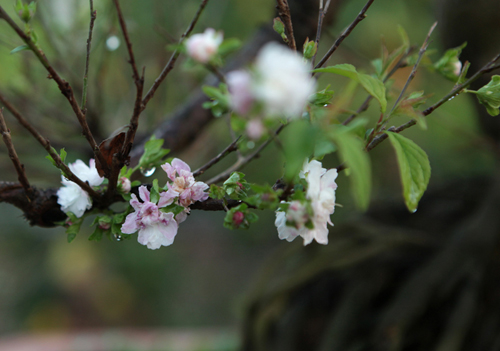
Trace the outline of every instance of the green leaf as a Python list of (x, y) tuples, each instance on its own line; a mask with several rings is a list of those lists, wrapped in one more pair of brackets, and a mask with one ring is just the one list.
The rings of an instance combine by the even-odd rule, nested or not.
[(332, 66), (316, 69), (312, 72), (317, 72), (332, 73), (344, 76), (354, 80), (360, 83), (367, 92), (379, 101), (381, 108), (381, 112), (385, 113), (387, 106), (386, 94), (386, 90), (383, 82), (379, 79), (366, 74), (362, 74), (357, 72), (355, 67), (349, 64), (341, 64)]
[(91, 241), (100, 241), (102, 238), (104, 233), (103, 229), (98, 226), (97, 225), (93, 233), (89, 236), (88, 240)]
[(70, 221), (71, 225), (66, 228), (67, 239), (68, 243), (71, 243), (76, 237), (80, 230), (81, 225), (83, 222), (83, 218), (78, 218), (72, 213), (67, 213)]
[(28, 50), (30, 49), (28, 45), (24, 44), (24, 45), (19, 46), (13, 49), (10, 53), (10, 54), (14, 54), (21, 51)]
[(334, 90), (329, 90), (330, 85), (329, 84), (326, 88), (320, 91), (316, 92), (313, 96), (310, 103), (316, 106), (322, 107), (330, 103), (330, 101), (332, 98), (334, 94)]
[(219, 55), (224, 56), (225, 56), (239, 49), (242, 45), (241, 41), (239, 39), (235, 38), (231, 38), (224, 40), (219, 47), (217, 51)]
[(369, 204), (371, 191), (371, 171), (370, 160), (367, 154), (364, 150), (364, 144), (361, 139), (339, 126), (338, 128), (334, 129), (332, 136), (338, 147), (342, 161), (346, 163), (351, 172), (351, 189), (356, 203), (359, 208), (363, 210), (367, 209)]
[(291, 122), (281, 134), (281, 139), (283, 144), (286, 162), (285, 173), (285, 180), (288, 182), (292, 182), (302, 167), (305, 159), (312, 155), (314, 152), (316, 137), (318, 132), (316, 128), (309, 123), (309, 121), (301, 119)]
[(152, 183), (152, 186), (150, 192), (150, 202), (157, 204), (159, 199), (160, 199), (160, 194), (158, 182), (158, 179), (154, 179)]
[(289, 42), (285, 32), (284, 22), (283, 24), (282, 20), (279, 17), (275, 17), (273, 21), (273, 29), (281, 36), (285, 43)]
[(483, 104), (491, 116), (496, 116), (500, 114), (500, 75), (494, 75), (489, 83), (476, 91), (466, 90), (466, 92), (475, 94), (481, 104)]
[(229, 210), (226, 214), (223, 224), (225, 228), (232, 229), (248, 229), (251, 223), (258, 221), (258, 217), (255, 213), (249, 212), (247, 204), (242, 204)]
[(431, 171), (430, 164), (426, 153), (419, 146), (409, 139), (397, 133), (391, 132), (386, 132), (392, 145), (395, 149), (400, 172), (401, 179), (403, 187), (403, 194), (406, 205), (410, 212), (415, 212), (417, 208), (420, 199), (427, 188), (430, 179)]
[(144, 152), (139, 161), (139, 167), (143, 169), (149, 169), (155, 166), (161, 162), (162, 158), (168, 154), (171, 151), (167, 149), (162, 149), (162, 144), (163, 146), (164, 140), (162, 139), (158, 139), (153, 135), (150, 140), (145, 143)]
[(210, 186), (209, 193), (209, 197), (215, 199), (220, 199), (224, 198), (225, 194), (225, 191), (223, 187), (218, 186), (215, 184), (211, 184)]
[(244, 178), (244, 174), (240, 172), (233, 172), (227, 180), (223, 184), (223, 188), (226, 193), (233, 199), (242, 199), (247, 197), (247, 192), (250, 188), (249, 184)]

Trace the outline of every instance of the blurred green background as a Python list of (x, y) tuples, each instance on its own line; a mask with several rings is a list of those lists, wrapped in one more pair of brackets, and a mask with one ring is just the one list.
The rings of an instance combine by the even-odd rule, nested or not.
[[(238, 344), (238, 330), (245, 308), (245, 301), (255, 276), (275, 252), (288, 245), (300, 246), (301, 242), (280, 242), (275, 228), (273, 213), (259, 213), (260, 221), (247, 231), (228, 231), (222, 227), (223, 213), (195, 212), (181, 225), (173, 246), (151, 251), (138, 244), (136, 240), (89, 242), (90, 229), (85, 226), (74, 242), (68, 245), (63, 229), (30, 228), (17, 208), (0, 203), (0, 336), (53, 332), (67, 332), (100, 328), (187, 328), (193, 332), (210, 328), (215, 338), (188, 345), (185, 349), (235, 349)], [(70, 161), (88, 157), (88, 148), (69, 106), (32, 54), (26, 51), (11, 55), (10, 51), (23, 43), (4, 22), (0, 20), (0, 91), (8, 97), (57, 148), (65, 147)], [(112, 2), (96, 0), (97, 17), (92, 48), (89, 88), (89, 112), (103, 139), (126, 123), (131, 114), (135, 92), (125, 50)], [(427, 132), (415, 127), (404, 133), (428, 152), (432, 168), (431, 186), (453, 179), (492, 171), (492, 157), (478, 131), (470, 98), (462, 96), (448, 103), (429, 118)], [(399, 46), (398, 23), (406, 29), (412, 42), (419, 46), (436, 18), (433, 1), (411, 0), (402, 1), (379, 0), (368, 10), (368, 18), (359, 25), (334, 56), (330, 63), (351, 63), (363, 71), (371, 73), (370, 60), (379, 57), (381, 37), (391, 49)], [(173, 44), (189, 23), (200, 1), (143, 1), (121, 1), (139, 66), (146, 66), (146, 88), (150, 85), (169, 57), (168, 45)], [(53, 64), (79, 93), (83, 73), (89, 12), (87, 0), (40, 0), (34, 24), (40, 44)], [(208, 27), (224, 30), (225, 37), (236, 37), (245, 42), (258, 27), (272, 19), (274, 0), (211, 0), (194, 32), (199, 32)], [(191, 92), (202, 83), (207, 73), (202, 69), (187, 66), (183, 57), (141, 117), (139, 133), (144, 135), (190, 97)], [(44, 150), (32, 141), (25, 131), (5, 112), (12, 136), (31, 183), (39, 187), (58, 187), (60, 179), (59, 172), (46, 160)], [(389, 145), (382, 145), (370, 153), (374, 175), (372, 205), (383, 198), (403, 203), (394, 154)], [(218, 153), (230, 140), (224, 121), (215, 121), (190, 148), (178, 156), (196, 168)], [(271, 146), (245, 172), (249, 181), (274, 183), (281, 175), (282, 157), (278, 148)], [(348, 25), (364, 5), (364, 1), (352, 0), (342, 6), (335, 25), (324, 30), (319, 52), (324, 52), (342, 29)], [(436, 101), (451, 89), (452, 83), (421, 68), (410, 88), (433, 94), (429, 101)], [(349, 179), (342, 173), (336, 200), (343, 205), (331, 218), (337, 224), (357, 217), (348, 187)], [(1, 180), (16, 181), (16, 175), (4, 148), (0, 146)], [(346, 79), (323, 76), (320, 80), (320, 88), (329, 82), (339, 95), (347, 83)], [(411, 69), (404, 69), (394, 76), (394, 86), (400, 89)], [(439, 45), (439, 25), (430, 49), (435, 49), (434, 60), (444, 51)], [(115, 51), (106, 46), (108, 39), (115, 36), (122, 42)], [(13, 0), (0, 0), (0, 4), (14, 17)], [(207, 175), (205, 180), (235, 160), (230, 158)], [(366, 96), (359, 90), (352, 106), (355, 110)], [(338, 166), (338, 160), (332, 156), (324, 159), (326, 167)], [(374, 122), (378, 116), (374, 105), (365, 115)], [(394, 124), (405, 123), (401, 117)], [(335, 235), (335, 228), (331, 228), (330, 235)], [(391, 95), (389, 105), (396, 99)]]

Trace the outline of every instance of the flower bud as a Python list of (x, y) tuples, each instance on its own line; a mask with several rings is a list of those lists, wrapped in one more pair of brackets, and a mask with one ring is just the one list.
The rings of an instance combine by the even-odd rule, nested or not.
[(217, 32), (211, 28), (207, 28), (204, 33), (195, 34), (190, 37), (186, 42), (186, 46), (187, 50), (189, 56), (195, 60), (201, 63), (208, 63), (212, 57), (216, 54), (219, 47), (223, 40), (223, 35), (221, 32)]

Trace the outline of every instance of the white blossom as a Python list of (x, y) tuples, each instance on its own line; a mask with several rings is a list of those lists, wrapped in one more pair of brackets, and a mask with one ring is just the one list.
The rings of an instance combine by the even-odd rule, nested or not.
[(300, 118), (309, 98), (314, 92), (316, 84), (310, 73), (311, 68), (309, 64), (305, 62), (303, 58), (285, 46), (274, 43), (269, 43), (264, 46), (258, 54), (255, 64), (257, 79), (253, 87), (253, 92), (256, 99), (263, 102), (265, 107), (266, 113), (271, 116), (285, 116), (291, 118)]
[(200, 33), (192, 35), (186, 42), (186, 47), (188, 55), (195, 60), (201, 63), (208, 63), (213, 56), (217, 53), (219, 46), (223, 40), (223, 35), (221, 32), (217, 32), (211, 28), (207, 28), (204, 33)]
[[(305, 178), (307, 182), (306, 198), (310, 201), (314, 215), (310, 219), (314, 225), (314, 229), (310, 229), (305, 226), (307, 220), (305, 216), (305, 210), (292, 202), (289, 207), (287, 213), (279, 210), (276, 214), (276, 219), (275, 224), (278, 228), (279, 238), (289, 241), (293, 240), (298, 236), (302, 236), (305, 246), (315, 240), (321, 244), (328, 244), (328, 232), (327, 224), (333, 225), (330, 219), (330, 215), (334, 213), (335, 203), (336, 198), (335, 193), (337, 186), (335, 182), (337, 175), (337, 169), (326, 170), (321, 163), (315, 160), (308, 162), (307, 159), (300, 174), (300, 178)], [(296, 224), (292, 226), (287, 225), (287, 221)]]
[[(80, 218), (86, 211), (92, 207), (92, 202), (90, 197), (87, 192), (83, 190), (80, 186), (62, 176), (62, 181), (63, 187), (60, 188), (57, 193), (58, 198), (57, 202), (61, 206), (61, 210), (66, 213), (71, 212), (77, 217)], [(68, 165), (71, 171), (79, 178), (83, 181), (88, 183), (91, 186), (99, 186), (104, 180), (104, 178), (99, 176), (95, 164), (95, 159), (91, 159), (88, 167), (83, 161), (78, 160), (74, 163)]]

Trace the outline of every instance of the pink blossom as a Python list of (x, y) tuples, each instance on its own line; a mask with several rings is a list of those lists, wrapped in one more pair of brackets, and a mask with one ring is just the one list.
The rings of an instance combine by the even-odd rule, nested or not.
[(223, 40), (223, 35), (221, 32), (217, 32), (211, 28), (207, 28), (204, 33), (195, 34), (190, 37), (186, 42), (186, 46), (187, 50), (189, 56), (195, 60), (201, 63), (208, 63), (212, 57), (216, 54), (219, 47)]
[(209, 194), (204, 191), (210, 187), (202, 182), (196, 182), (190, 168), (186, 163), (179, 159), (176, 158), (172, 160), (171, 164), (166, 163), (160, 167), (165, 171), (172, 182), (167, 184), (168, 186), (168, 193), (172, 196), (179, 196), (179, 204), (187, 208), (188, 206), (197, 201), (203, 201), (207, 199)]
[(257, 140), (260, 139), (265, 131), (265, 127), (260, 119), (252, 119), (247, 123), (246, 128), (246, 132), (249, 138), (253, 140)]
[(145, 245), (150, 249), (157, 249), (163, 246), (168, 246), (172, 244), (177, 233), (178, 228), (178, 224), (174, 218), (174, 214), (161, 211), (160, 208), (167, 206), (173, 202), (171, 195), (164, 192), (160, 194), (160, 199), (157, 204), (150, 201), (150, 193), (144, 185), (139, 188), (139, 196), (143, 202), (140, 202), (135, 194), (132, 193), (130, 203), (135, 210), (127, 216), (125, 221), (120, 230), (125, 234), (132, 234), (139, 230), (138, 241), (140, 244)]
[(248, 113), (251, 107), (253, 102), (252, 87), (252, 78), (249, 72), (242, 70), (238, 70), (236, 71), (232, 71), (227, 74), (226, 79), (227, 84), (229, 92), (231, 96), (231, 104), (233, 109), (238, 113), (244, 115)]

